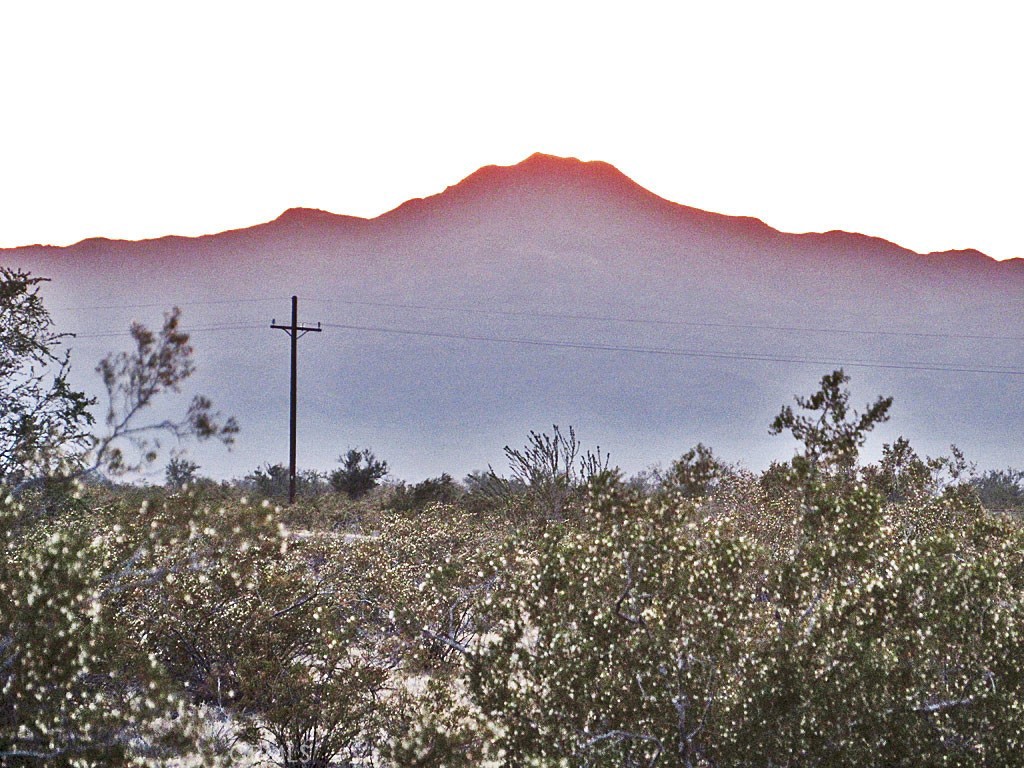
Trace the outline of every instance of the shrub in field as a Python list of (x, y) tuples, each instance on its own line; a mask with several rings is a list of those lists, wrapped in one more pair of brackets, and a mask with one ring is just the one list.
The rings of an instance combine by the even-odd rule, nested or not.
[[(155, 574), (137, 571), (132, 558), (133, 549), (117, 525), (99, 535), (91, 515), (78, 509), (61, 518), (39, 518), (25, 511), (34, 497), (30, 493), (17, 503), (10, 496), (0, 512), (3, 548), (0, 558), (0, 766), (70, 766), (156, 764), (182, 747), (187, 720), (178, 717), (181, 698), (160, 664), (142, 648), (118, 609), (118, 593)], [(159, 725), (169, 717), (177, 718), (172, 728)], [(21, 519), (28, 514), (31, 524)]]
[[(354, 502), (329, 493), (282, 510), (241, 498), (239, 489), (82, 486), (27, 487), (0, 508), (0, 766), (181, 765), (183, 761), (309, 768), (346, 765), (517, 768), (531, 766), (723, 768), (727, 766), (1013, 765), (1024, 750), (1024, 674), (1019, 665), (1024, 626), (1024, 522), (984, 511), (962, 455), (921, 460), (903, 438), (886, 447), (878, 465), (859, 467), (857, 453), (869, 429), (887, 416), (888, 400), (880, 399), (862, 415), (850, 410), (841, 370), (822, 379), (822, 390), (781, 413), (772, 429), (791, 432), (801, 444), (793, 461), (760, 475), (722, 466), (702, 445), (681, 456), (653, 494), (648, 483), (628, 483), (597, 454), (582, 454), (574, 434), (534, 435), (522, 451), (508, 450), (512, 478), (477, 472), (463, 494), (448, 475)], [(385, 468), (370, 452), (351, 451), (353, 469)], [(990, 484), (1007, 490), (1015, 477), (992, 476)], [(339, 514), (363, 524), (338, 531)], [(268, 483), (287, 478), (268, 467)], [(175, 476), (195, 471), (185, 461)]]
[(731, 473), (730, 468), (715, 456), (710, 448), (699, 442), (695, 447), (687, 451), (678, 459), (672, 463), (667, 471), (656, 473), (657, 487), (658, 492), (686, 498), (704, 497), (710, 494), (721, 480)]
[(726, 526), (694, 517), (692, 509), (657, 506), (623, 508), (611, 503), (589, 508), (587, 530), (559, 535), (553, 528), (546, 531), (537, 551), (525, 549), (492, 564), (500, 586), (480, 608), (491, 627), (492, 639), (482, 643), (469, 659), (468, 688), (482, 717), (481, 735), (489, 744), (489, 754), (503, 765), (673, 765), (697, 764), (716, 744), (722, 700), (741, 666), (747, 629), (759, 607), (753, 598), (756, 581), (752, 543), (730, 537)]
[(617, 470), (609, 468), (609, 454), (602, 454), (599, 446), (595, 451), (583, 450), (571, 425), (566, 436), (555, 424), (551, 434), (530, 432), (528, 442), (522, 449), (504, 448), (511, 474), (509, 479), (499, 476), (491, 467), (486, 474), (469, 475), (467, 485), (474, 502), (490, 498), (516, 517), (523, 517), (544, 522), (550, 521), (559, 522), (566, 518), (571, 506), (581, 500), (591, 482), (606, 476), (617, 476)]
[(455, 768), (459, 766), (488, 766), (483, 743), (473, 730), (477, 720), (458, 689), (446, 678), (432, 677), (417, 689), (401, 694), (402, 705), (394, 722), (392, 738), (382, 744), (380, 752), (381, 766), (428, 768)]
[(598, 496), (581, 518), (587, 525), (547, 530), (540, 542), (490, 563), (495, 589), (476, 609), (490, 633), (467, 651), (466, 686), (478, 720), (477, 738), (496, 765), (663, 766), (794, 765), (1008, 765), (1024, 746), (1024, 676), (1017, 662), (1024, 622), (1024, 535), (1018, 522), (988, 517), (956, 478), (963, 463), (955, 456), (932, 467), (952, 470), (952, 481), (907, 501), (892, 503), (857, 482), (856, 452), (867, 430), (885, 415), (889, 402), (882, 398), (863, 415), (849, 412), (839, 372), (823, 379), (822, 393), (799, 401), (817, 420), (784, 411), (775, 427), (791, 429), (804, 444), (783, 484), (800, 490), (799, 497), (786, 497), (739, 473), (703, 502), (639, 502), (620, 495)]
[(901, 502), (924, 497), (933, 493), (935, 489), (933, 469), (926, 460), (922, 460), (913, 449), (907, 439), (900, 437), (894, 443), (883, 445), (881, 460), (876, 464), (872, 464), (863, 468), (862, 473), (865, 484), (890, 502)]
[(1008, 649), (1019, 646), (1023, 579), (1020, 529), (965, 512), (947, 499), (932, 513), (943, 523), (912, 537), (897, 533), (904, 518), (917, 518), (917, 508), (884, 509), (879, 496), (858, 489), (806, 509), (799, 547), (770, 574), (764, 600), (771, 612), (743, 667), (742, 695), (730, 702), (722, 755), (737, 764), (922, 765), (1004, 764), (1021, 747), (1024, 719), (1015, 702), (1024, 690), (1024, 680)]
[(476, 514), (500, 514), (509, 519), (520, 521), (531, 518), (533, 514), (527, 495), (527, 485), (516, 478), (509, 479), (500, 476), (490, 469), (486, 471), (476, 470), (464, 477), (463, 482), (467, 494), (458, 503), (464, 508)]
[(369, 493), (388, 472), (388, 467), (386, 461), (381, 461), (368, 449), (359, 450), (351, 449), (337, 460), (343, 465), (331, 473), (328, 478), (331, 486), (336, 492), (345, 494), (351, 499), (358, 499)]
[(481, 721), (477, 734), (500, 765), (560, 764), (596, 766), (850, 765), (953, 765), (1008, 764), (1024, 745), (1024, 714), (1019, 707), (1024, 681), (1017, 659), (1024, 619), (1024, 537), (1018, 525), (965, 511), (948, 500), (935, 500), (944, 523), (916, 538), (898, 534), (900, 518), (917, 516), (919, 509), (886, 509), (878, 496), (859, 488), (839, 495), (817, 488), (818, 504), (806, 506), (791, 548), (771, 554), (743, 516), (751, 511), (659, 506), (593, 507), (588, 530), (557, 536), (550, 531), (538, 548), (492, 564), (498, 587), (479, 608), (492, 633), (468, 654), (468, 689)]
[(459, 500), (466, 492), (447, 472), (438, 477), (426, 479), (411, 486), (401, 483), (396, 486), (393, 494), (387, 503), (388, 508), (400, 512), (411, 511), (423, 508), (429, 504), (434, 503), (452, 504)]
[(123, 594), (120, 613), (194, 705), (207, 705), (230, 714), (238, 725), (237, 736), (271, 761), (283, 766), (327, 765), (337, 757), (363, 754), (373, 743), (384, 712), (378, 700), (394, 663), (378, 651), (372, 617), (358, 595), (358, 585), (335, 572), (327, 579), (325, 566), (342, 553), (331, 541), (294, 540), (268, 507), (251, 507), (237, 502), (217, 507), (196, 505), (187, 499), (170, 499), (153, 509), (148, 525), (171, 533), (168, 546), (150, 547), (143, 556), (147, 569), (167, 575)]
[(971, 481), (978, 494), (980, 500), (986, 509), (1024, 513), (1024, 470), (1017, 470), (1009, 468), (1005, 470), (989, 470)]
[[(240, 485), (264, 499), (283, 500), (288, 498), (289, 490), (289, 468), (279, 463), (258, 468), (244, 478)], [(296, 474), (296, 498), (309, 499), (327, 493), (329, 488), (326, 476), (322, 473), (314, 470), (298, 470)]]
[(381, 516), (379, 536), (356, 542), (347, 550), (344, 568), (359, 574), (360, 599), (379, 617), (381, 626), (388, 627), (391, 647), (399, 649), (406, 657), (406, 663), (417, 669), (430, 668), (451, 660), (484, 630), (473, 610), (476, 598), (488, 590), (491, 585), (482, 568), (488, 554), (502, 546), (507, 537), (506, 526), (497, 518), (472, 515), (454, 505), (432, 504), (414, 513), (387, 512)]

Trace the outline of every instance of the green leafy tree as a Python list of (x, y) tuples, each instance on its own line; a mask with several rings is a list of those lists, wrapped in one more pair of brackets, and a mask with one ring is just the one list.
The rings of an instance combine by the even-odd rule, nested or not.
[(971, 481), (978, 494), (980, 501), (987, 509), (999, 511), (1009, 511), (1024, 512), (1024, 470), (1009, 468), (1005, 470), (989, 470)]
[(197, 473), (200, 468), (200, 465), (183, 457), (172, 457), (169, 461), (165, 469), (165, 485), (169, 488), (175, 490), (180, 490), (195, 483), (197, 479)]
[(410, 511), (421, 509), (432, 503), (442, 503), (451, 504), (458, 500), (465, 494), (465, 490), (447, 472), (436, 478), (428, 478), (410, 487), (401, 482), (395, 489), (394, 494), (387, 504), (388, 508), (398, 511)]
[(692, 498), (706, 496), (711, 493), (719, 482), (731, 473), (729, 467), (716, 457), (711, 449), (700, 442), (673, 462), (667, 471), (658, 473), (658, 484), (662, 492), (678, 495), (685, 498)]
[(89, 411), (92, 400), (69, 385), (70, 363), (69, 351), (59, 354), (59, 347), (69, 335), (56, 332), (39, 292), (46, 278), (34, 277), (23, 271), (0, 267), (0, 483), (15, 486), (34, 478), (68, 472), (79, 465), (82, 455), (92, 443), (91, 428), (94, 420)]
[(845, 386), (850, 380), (841, 368), (821, 378), (820, 390), (808, 397), (796, 396), (796, 402), (802, 413), (786, 405), (770, 425), (769, 433), (775, 435), (788, 431), (801, 445), (801, 451), (792, 460), (791, 464), (798, 484), (807, 487), (823, 481), (850, 483), (855, 479), (858, 455), (871, 429), (878, 424), (886, 421), (893, 401), (891, 397), (880, 397), (861, 414), (850, 407), (850, 392)]
[(346, 494), (350, 499), (359, 499), (369, 493), (388, 472), (388, 467), (386, 461), (378, 460), (370, 449), (357, 450), (351, 449), (337, 460), (343, 465), (331, 473), (329, 479), (332, 488), (337, 492)]
[[(257, 495), (267, 499), (284, 499), (288, 497), (289, 489), (289, 477), (288, 468), (279, 463), (258, 468), (244, 478), (243, 487), (247, 487), (254, 491)], [(311, 498), (327, 492), (328, 484), (324, 474), (313, 470), (298, 470), (296, 474), (296, 496), (300, 498)]]

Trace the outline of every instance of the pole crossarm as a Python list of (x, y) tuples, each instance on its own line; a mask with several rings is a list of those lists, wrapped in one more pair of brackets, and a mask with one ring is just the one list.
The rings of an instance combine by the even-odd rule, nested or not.
[(298, 296), (292, 296), (291, 324), (287, 325), (278, 325), (273, 319), (270, 328), (285, 331), (291, 339), (291, 370), (290, 393), (290, 434), (289, 467), (289, 504), (294, 502), (296, 487), (296, 448), (297, 426), (297, 340), (309, 332), (322, 332), (319, 322), (316, 327), (298, 325)]
[[(298, 327), (294, 329), (298, 334), (298, 338), (300, 338), (308, 332), (322, 332), (323, 328), (319, 327)], [(273, 324), (273, 321), (269, 328), (283, 330), (290, 336), (293, 331), (293, 328), (289, 325)]]

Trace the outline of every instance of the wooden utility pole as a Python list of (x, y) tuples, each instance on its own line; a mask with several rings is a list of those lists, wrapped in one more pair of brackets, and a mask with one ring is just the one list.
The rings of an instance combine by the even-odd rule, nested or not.
[(283, 330), (291, 336), (291, 371), (290, 394), (290, 441), (289, 464), (289, 505), (294, 502), (296, 486), (297, 386), (297, 344), (299, 337), (308, 332), (321, 332), (320, 323), (315, 328), (298, 326), (298, 296), (292, 296), (291, 303), (291, 325), (278, 325), (272, 320), (271, 328)]

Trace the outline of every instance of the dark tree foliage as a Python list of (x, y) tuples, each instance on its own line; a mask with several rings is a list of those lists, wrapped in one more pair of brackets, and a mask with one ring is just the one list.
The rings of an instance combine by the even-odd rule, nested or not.
[(1018, 470), (1009, 468), (1005, 470), (988, 470), (979, 477), (973, 479), (971, 483), (977, 492), (980, 500), (986, 509), (997, 511), (1009, 511), (1024, 512), (1024, 470)]
[[(279, 463), (258, 468), (245, 478), (244, 485), (250, 488), (259, 496), (270, 499), (284, 499), (288, 497), (289, 489), (289, 479), (288, 468)], [(298, 470), (296, 474), (296, 495), (300, 498), (311, 498), (327, 492), (328, 488), (327, 480), (324, 474), (313, 470)]]
[(871, 429), (876, 425), (888, 420), (893, 398), (880, 397), (862, 414), (852, 409), (849, 403), (850, 393), (846, 386), (850, 379), (840, 368), (822, 377), (819, 390), (809, 397), (796, 396), (796, 403), (804, 413), (797, 412), (790, 406), (784, 406), (770, 425), (770, 434), (775, 435), (788, 431), (802, 446), (801, 452), (792, 459), (792, 467), (799, 483), (805, 485), (825, 480), (837, 482), (850, 482), (855, 478), (857, 457)]
[[(97, 442), (94, 458), (94, 468), (103, 468), (115, 474), (134, 471), (155, 460), (160, 446), (159, 435), (169, 435), (179, 441), (187, 437), (194, 437), (200, 440), (217, 439), (230, 447), (240, 429), (234, 417), (226, 418), (214, 411), (210, 399), (200, 394), (194, 397), (183, 417), (142, 424), (138, 422), (140, 415), (149, 409), (160, 395), (180, 392), (182, 383), (191, 376), (195, 369), (189, 335), (181, 329), (180, 310), (176, 307), (164, 315), (163, 327), (155, 333), (136, 321), (129, 327), (135, 349), (106, 356), (97, 367), (107, 392), (107, 409), (105, 417), (108, 433)], [(127, 446), (134, 451), (133, 457), (125, 452)]]
[(443, 473), (440, 477), (428, 478), (411, 486), (401, 483), (396, 487), (394, 495), (388, 503), (389, 508), (396, 511), (409, 511), (420, 510), (432, 503), (441, 503), (450, 504), (455, 502), (467, 492), (447, 473)]
[(926, 460), (921, 459), (905, 437), (899, 437), (894, 443), (883, 445), (881, 462), (864, 467), (863, 473), (866, 484), (889, 502), (900, 502), (931, 491), (933, 480), (932, 468)]
[(328, 478), (331, 486), (336, 492), (344, 493), (351, 499), (358, 499), (369, 493), (388, 472), (388, 467), (386, 461), (378, 460), (370, 449), (357, 450), (349, 449), (347, 453), (337, 459), (343, 466), (333, 471)]
[(178, 490), (195, 483), (197, 479), (197, 472), (200, 468), (200, 465), (183, 457), (172, 457), (165, 468), (165, 483), (168, 488)]
[(659, 485), (662, 490), (688, 498), (704, 497), (711, 493), (721, 479), (730, 473), (729, 467), (713, 455), (712, 449), (699, 442), (697, 445), (684, 453), (679, 459), (675, 460), (666, 472), (658, 474)]
[(93, 401), (69, 386), (70, 360), (68, 351), (58, 355), (58, 348), (69, 335), (54, 332), (50, 315), (43, 304), (39, 289), (46, 279), (0, 266), (0, 483), (15, 485), (36, 477), (51, 475), (77, 465), (84, 451), (90, 446), (93, 418), (88, 409)]

